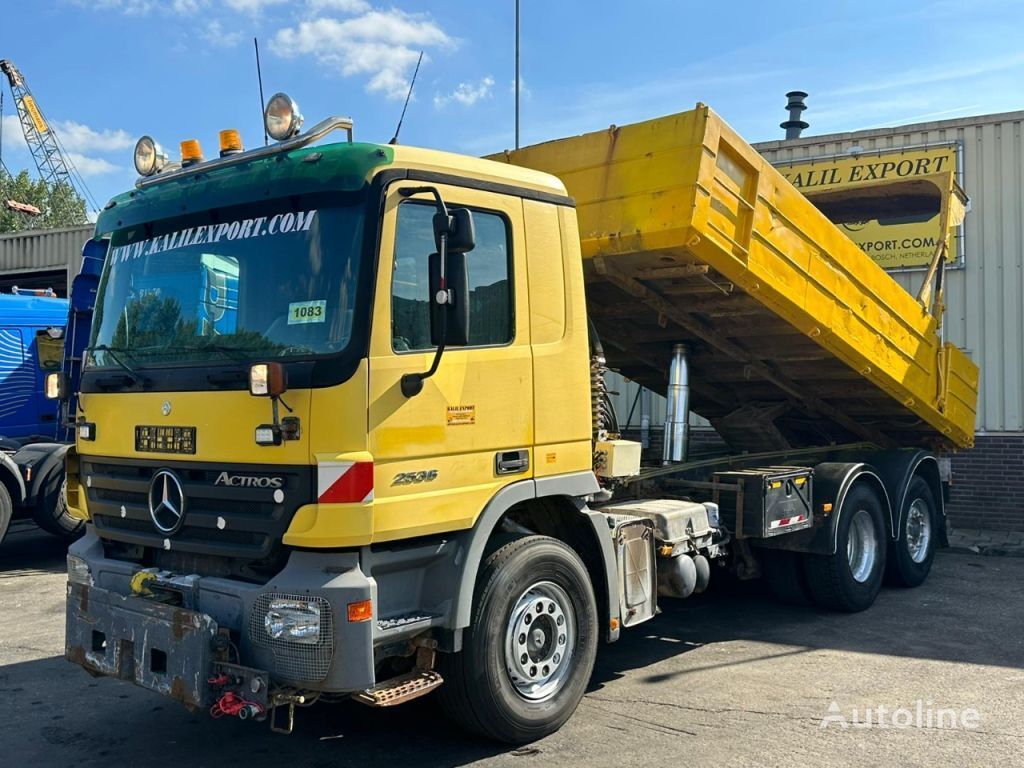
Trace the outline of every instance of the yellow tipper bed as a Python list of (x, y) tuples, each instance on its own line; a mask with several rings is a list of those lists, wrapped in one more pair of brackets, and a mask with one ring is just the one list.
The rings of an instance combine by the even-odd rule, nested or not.
[[(881, 269), (712, 111), (700, 104), (693, 111), (503, 153), (490, 158), (545, 171), (560, 177), (576, 201), (587, 279), (588, 305), (612, 368), (662, 392), (672, 343), (686, 342), (690, 357), (692, 403), (735, 448), (754, 450), (865, 440), (885, 446), (967, 447), (973, 443), (979, 369), (957, 348), (940, 340), (937, 319)], [(951, 177), (941, 207), (948, 224), (957, 223), (963, 209)]]

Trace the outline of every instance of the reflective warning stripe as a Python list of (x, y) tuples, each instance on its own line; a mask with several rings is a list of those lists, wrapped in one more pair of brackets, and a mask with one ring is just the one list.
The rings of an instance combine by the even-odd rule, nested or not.
[(323, 503), (359, 503), (373, 500), (373, 462), (366, 462), (339, 461), (337, 462), (318, 462), (318, 502)]
[(770, 528), (773, 529), (799, 523), (807, 520), (807, 516), (804, 513), (796, 516), (781, 519), (770, 522)]

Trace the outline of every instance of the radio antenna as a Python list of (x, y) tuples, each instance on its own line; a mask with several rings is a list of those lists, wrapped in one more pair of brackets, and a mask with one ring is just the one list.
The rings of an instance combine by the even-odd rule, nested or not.
[(398, 142), (398, 138), (406, 112), (413, 90), (423, 56), (423, 51), (421, 51), (412, 77), (407, 95), (394, 136), (389, 142), (390, 145), (396, 145)]
[(259, 87), (261, 121), (264, 131), (264, 145), (268, 146), (268, 137), (266, 129), (266, 122), (263, 117), (265, 104), (261, 70), (257, 37), (253, 36), (256, 64)]

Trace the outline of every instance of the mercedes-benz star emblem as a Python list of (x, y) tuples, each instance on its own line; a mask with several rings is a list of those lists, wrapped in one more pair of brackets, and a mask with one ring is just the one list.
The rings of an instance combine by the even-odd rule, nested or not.
[(152, 479), (148, 495), (148, 505), (151, 518), (156, 528), (162, 533), (171, 535), (177, 532), (183, 524), (186, 510), (186, 499), (180, 480), (174, 472), (166, 468), (157, 472)]

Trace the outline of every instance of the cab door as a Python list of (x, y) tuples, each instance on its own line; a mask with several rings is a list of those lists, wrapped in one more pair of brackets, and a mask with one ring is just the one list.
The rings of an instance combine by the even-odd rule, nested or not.
[(406, 399), (399, 388), (402, 374), (428, 371), (435, 352), (430, 340), (429, 255), (435, 251), (432, 223), (435, 208), (432, 197), (422, 194), (406, 198), (398, 193), (403, 186), (419, 186), (404, 181), (389, 186), (385, 202), (370, 345), (369, 398), (369, 448), (374, 460), (374, 541), (382, 541), (470, 527), (489, 499), (504, 485), (533, 477), (533, 387), (522, 207), (520, 198), (454, 186), (436, 185), (449, 208), (468, 207), (473, 215), (477, 245), (466, 254), (470, 300), (468, 347), (447, 347), (435, 375), (425, 380), (422, 392)]

